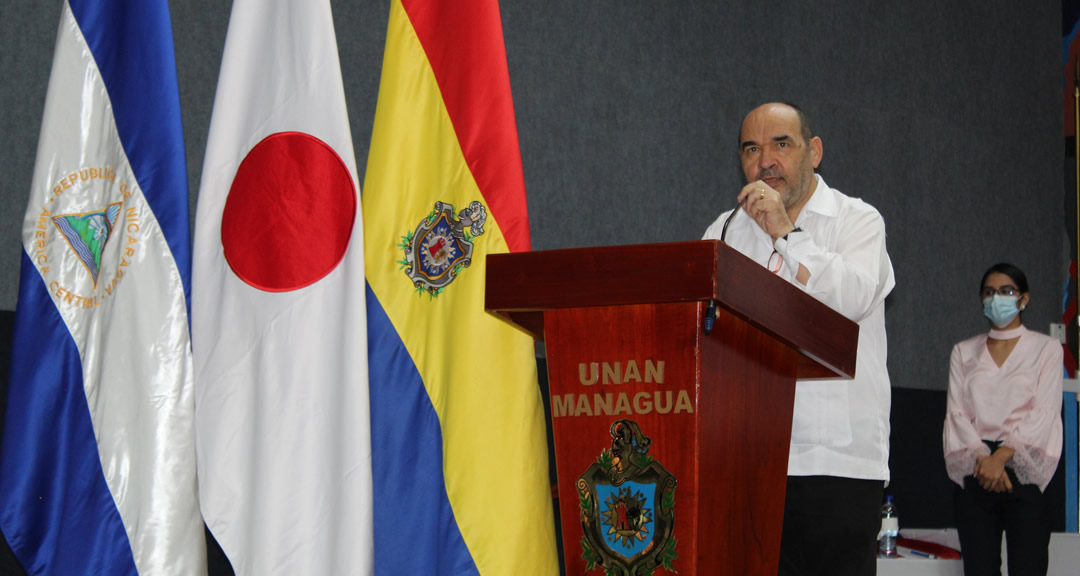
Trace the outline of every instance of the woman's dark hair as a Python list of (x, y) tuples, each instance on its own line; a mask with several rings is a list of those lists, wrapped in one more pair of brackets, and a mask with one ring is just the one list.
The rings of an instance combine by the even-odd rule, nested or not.
[(979, 288), (979, 292), (981, 293), (987, 279), (992, 273), (1000, 273), (1006, 275), (1014, 282), (1017, 289), (1018, 289), (1022, 295), (1029, 292), (1028, 282), (1025, 273), (1014, 265), (1007, 263), (999, 263), (990, 267), (983, 276)]

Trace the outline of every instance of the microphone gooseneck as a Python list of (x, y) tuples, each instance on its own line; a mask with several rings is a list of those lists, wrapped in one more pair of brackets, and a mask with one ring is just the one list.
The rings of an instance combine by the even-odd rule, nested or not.
[(722, 229), (721, 238), (720, 237), (721, 242), (725, 242), (727, 229), (730, 223), (738, 212), (740, 212), (746, 200), (750, 196), (745, 196), (743, 200), (739, 202), (738, 206), (732, 211), (731, 215), (726, 219)]
[[(704, 334), (709, 335), (714, 327), (716, 308), (716, 301), (710, 299), (707, 305), (703, 322)], [(720, 241), (725, 242), (727, 230), (730, 223), (737, 213), (740, 212), (748, 196), (743, 198), (725, 221), (722, 230)]]

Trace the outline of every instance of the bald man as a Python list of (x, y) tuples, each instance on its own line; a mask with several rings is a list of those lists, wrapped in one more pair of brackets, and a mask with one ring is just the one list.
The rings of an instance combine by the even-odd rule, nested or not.
[[(790, 451), (779, 575), (865, 575), (876, 574), (876, 544), (884, 486), (888, 479), (890, 384), (887, 370), (884, 301), (896, 283), (886, 247), (884, 220), (872, 206), (829, 187), (815, 171), (823, 158), (822, 140), (814, 135), (807, 114), (792, 104), (768, 103), (753, 110), (744, 118), (739, 137), (739, 152), (746, 183), (737, 196), (744, 213), (734, 215), (725, 240), (732, 247), (860, 325), (855, 379), (797, 381)], [(719, 217), (706, 231), (704, 239), (719, 239), (730, 210)]]

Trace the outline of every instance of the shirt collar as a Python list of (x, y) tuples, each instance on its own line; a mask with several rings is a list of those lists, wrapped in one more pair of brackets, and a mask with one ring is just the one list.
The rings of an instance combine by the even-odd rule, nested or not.
[(832, 218), (837, 216), (839, 211), (839, 207), (835, 192), (828, 186), (820, 175), (815, 173), (814, 176), (816, 180), (817, 184), (814, 192), (797, 219), (801, 221), (806, 213), (809, 212)]

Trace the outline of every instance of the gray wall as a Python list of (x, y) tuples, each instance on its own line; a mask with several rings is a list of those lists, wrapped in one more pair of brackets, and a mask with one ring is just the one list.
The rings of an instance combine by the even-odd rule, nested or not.
[[(1010, 260), (1027, 271), (1034, 294), (1024, 322), (1042, 332), (1059, 316), (1068, 251), (1065, 238), (1060, 1), (902, 1), (754, 2), (650, 0), (503, 0), (502, 12), (531, 216), (534, 249), (697, 239), (719, 212), (731, 206), (742, 182), (735, 151), (738, 126), (745, 112), (763, 100), (792, 100), (809, 111), (826, 148), (822, 172), (832, 186), (873, 203), (885, 217), (898, 284), (887, 304), (891, 372), (894, 386), (944, 389), (950, 344), (985, 328), (975, 290), (982, 271), (997, 260)], [(0, 240), (0, 309), (15, 308), (21, 220), (29, 188), (60, 7), (59, 1), (6, 0), (0, 4)], [(189, 0), (172, 4), (191, 193), (194, 208), (230, 3)], [(363, 174), (374, 113), (389, 1), (333, 2), (358, 167)]]

